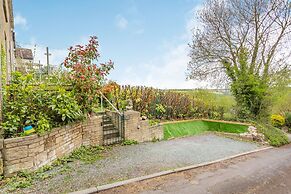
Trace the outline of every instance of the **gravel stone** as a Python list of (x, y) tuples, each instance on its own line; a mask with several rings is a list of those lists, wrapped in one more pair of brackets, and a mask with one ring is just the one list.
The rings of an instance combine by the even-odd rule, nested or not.
[(170, 140), (166, 141), (142, 143), (137, 145), (125, 146), (115, 146), (111, 149), (107, 151), (103, 159), (99, 160), (92, 164), (83, 164), (79, 162), (70, 163), (69, 165), (73, 170), (66, 173), (59, 174), (53, 178), (35, 183), (33, 187), (21, 191), (21, 193), (61, 193), (79, 190), (123, 180), (146, 175), (162, 171), (190, 165), (198, 164), (215, 160), (241, 153), (257, 149), (260, 145), (253, 143), (238, 141), (210, 134), (203, 134), (205, 135), (194, 136)]

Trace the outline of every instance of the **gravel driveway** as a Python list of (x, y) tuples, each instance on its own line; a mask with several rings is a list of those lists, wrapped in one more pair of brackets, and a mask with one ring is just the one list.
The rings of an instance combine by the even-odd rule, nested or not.
[(83, 164), (79, 162), (74, 162), (69, 164), (72, 170), (58, 175), (50, 179), (38, 182), (33, 187), (21, 191), (21, 193), (61, 193), (83, 189), (90, 187), (118, 181), (126, 179), (150, 174), (161, 171), (189, 165), (197, 164), (222, 158), (240, 153), (257, 149), (259, 145), (252, 143), (238, 141), (210, 134), (188, 137), (153, 143), (151, 142), (128, 146), (114, 146), (111, 150), (107, 151), (106, 155), (103, 159), (99, 160), (92, 164)]

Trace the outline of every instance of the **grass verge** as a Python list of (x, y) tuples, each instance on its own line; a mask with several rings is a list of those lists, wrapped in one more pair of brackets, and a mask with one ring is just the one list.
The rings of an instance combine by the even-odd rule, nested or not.
[(230, 133), (242, 133), (247, 131), (248, 126), (244, 125), (229, 123), (218, 122), (212, 121), (186, 121), (184, 122), (172, 123), (168, 123), (163, 125), (164, 133), (164, 139), (168, 139), (176, 137), (180, 137), (194, 135), (200, 134), (209, 131), (227, 132)]

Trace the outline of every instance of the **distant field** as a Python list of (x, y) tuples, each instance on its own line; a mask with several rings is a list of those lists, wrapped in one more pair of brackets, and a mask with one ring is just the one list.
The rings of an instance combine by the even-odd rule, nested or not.
[(244, 125), (228, 123), (219, 122), (211, 121), (202, 121), (196, 120), (198, 121), (187, 121), (183, 122), (171, 123), (163, 124), (164, 134), (164, 138), (166, 139), (170, 139), (170, 138), (187, 136), (200, 134), (209, 131), (227, 132), (230, 133), (242, 133), (247, 131), (248, 126)]
[(175, 92), (182, 93), (186, 94), (192, 97), (197, 100), (202, 101), (206, 104), (210, 106), (220, 106), (224, 107), (225, 111), (225, 112), (229, 112), (231, 108), (233, 108), (236, 104), (235, 99), (228, 90), (213, 89), (172, 89), (171, 91)]

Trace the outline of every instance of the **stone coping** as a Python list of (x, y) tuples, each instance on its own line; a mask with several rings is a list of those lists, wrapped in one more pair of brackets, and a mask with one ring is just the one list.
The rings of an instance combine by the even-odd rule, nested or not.
[(182, 123), (185, 122), (198, 121), (202, 121), (217, 122), (222, 123), (235, 124), (247, 126), (251, 126), (254, 124), (249, 123), (245, 123), (233, 121), (218, 120), (210, 119), (205, 119), (201, 118), (203, 119), (187, 119), (183, 120), (169, 121), (162, 122), (160, 123), (161, 125), (166, 124)]

